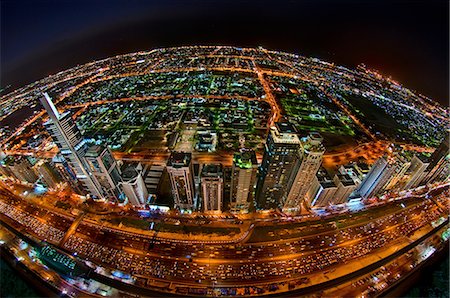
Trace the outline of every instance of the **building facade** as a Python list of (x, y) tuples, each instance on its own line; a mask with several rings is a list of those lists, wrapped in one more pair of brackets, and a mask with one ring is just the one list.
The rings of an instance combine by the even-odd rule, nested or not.
[(290, 182), (295, 175), (294, 171), (297, 167), (298, 163), (301, 158), (301, 143), (295, 129), (290, 123), (282, 122), (277, 122), (274, 127), (271, 127), (266, 143), (262, 163), (259, 170), (257, 184), (257, 205), (259, 209), (282, 208), (283, 200), (287, 195), (289, 191)]
[(39, 98), (50, 118), (44, 125), (44, 126), (49, 133), (53, 141), (58, 147), (60, 153), (67, 162), (67, 163), (71, 170), (69, 170), (82, 185), (82, 190), (83, 194), (89, 194), (94, 197), (105, 199), (103, 192), (100, 188), (94, 181), (90, 172), (83, 158), (87, 151), (88, 147), (83, 138), (74, 121), (73, 121), (69, 112), (61, 114), (57, 110), (48, 94), (44, 92), (44, 97)]
[(233, 157), (233, 163), (231, 175), (230, 208), (230, 212), (248, 212), (251, 205), (253, 207), (255, 194), (256, 180), (258, 165), (255, 152), (252, 150), (241, 149), (240, 152), (236, 152)]
[(312, 202), (306, 200), (307, 198), (307, 194), (322, 163), (323, 156), (325, 149), (322, 143), (323, 139), (318, 133), (311, 133), (308, 137), (302, 138), (301, 143), (302, 157), (300, 162), (298, 165), (298, 170), (296, 170), (296, 174), (291, 186), (287, 197), (283, 205), (283, 209), (289, 210), (290, 209), (300, 209), (302, 204), (304, 208), (308, 208)]
[(223, 185), (224, 181), (223, 172), (223, 168), (221, 164), (205, 164), (202, 169), (201, 176), (201, 182), (203, 210), (206, 212), (213, 211), (222, 211), (223, 205)]
[(176, 152), (172, 152), (172, 153), (168, 160), (166, 168), (170, 179), (172, 192), (174, 199), (175, 208), (182, 209), (186, 209), (193, 210), (195, 206), (194, 197), (194, 185), (192, 163), (192, 153)]

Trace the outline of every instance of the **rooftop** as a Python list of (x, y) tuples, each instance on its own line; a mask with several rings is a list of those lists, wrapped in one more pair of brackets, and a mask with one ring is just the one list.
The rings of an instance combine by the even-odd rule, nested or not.
[(202, 177), (222, 177), (223, 175), (223, 169), (221, 164), (205, 164), (202, 169)]
[(255, 165), (257, 165), (257, 161), (255, 152), (253, 150), (241, 149), (240, 152), (236, 152), (234, 153), (233, 162), (237, 167), (245, 169), (250, 168)]
[(88, 157), (97, 157), (101, 155), (101, 154), (105, 149), (105, 147), (98, 145), (93, 145), (88, 148), (88, 149), (85, 156)]
[(189, 166), (190, 163), (192, 158), (192, 154), (191, 153), (181, 152), (172, 152), (168, 160), (167, 165), (167, 166), (178, 167), (184, 167)]

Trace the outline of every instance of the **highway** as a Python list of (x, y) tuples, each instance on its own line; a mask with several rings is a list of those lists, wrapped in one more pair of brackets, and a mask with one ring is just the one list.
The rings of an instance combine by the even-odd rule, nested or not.
[[(71, 228), (75, 219), (43, 209), (15, 196), (2, 197), (0, 202), (7, 202), (9, 207), (4, 209), (1, 218), (22, 231), (46, 240), (57, 245), (70, 232), (62, 247), (67, 251), (76, 251), (78, 256), (87, 258), (106, 268), (114, 268), (131, 273), (144, 281), (149, 278), (183, 285), (204, 286), (212, 285), (231, 286), (237, 283), (242, 286), (275, 283), (315, 275), (325, 270), (330, 270), (339, 264), (352, 262), (356, 258), (364, 258), (380, 248), (398, 244), (399, 239), (409, 244), (406, 236), (449, 213), (447, 207), (449, 191), (447, 186), (412, 197), (401, 199), (356, 214), (345, 221), (329, 219), (321, 223), (304, 221), (290, 223), (290, 235), (285, 233), (285, 229), (275, 224), (269, 229), (274, 234), (283, 233), (273, 239), (269, 236), (265, 241), (254, 242), (251, 235), (242, 242), (230, 244), (217, 244), (182, 241), (173, 241), (159, 238), (155, 241), (151, 236), (128, 231), (121, 232), (102, 224), (97, 225), (91, 221), (80, 220), (75, 232)], [(268, 228), (268, 222), (255, 222), (255, 229)], [(429, 193), (440, 205), (431, 200), (422, 200)], [(20, 213), (28, 216), (11, 221)], [(406, 207), (402, 208), (399, 203), (406, 203)], [(38, 229), (35, 222), (41, 223)]]

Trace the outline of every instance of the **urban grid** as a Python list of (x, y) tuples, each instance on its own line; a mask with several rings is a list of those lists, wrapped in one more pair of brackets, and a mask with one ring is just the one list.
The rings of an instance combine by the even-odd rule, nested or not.
[(448, 250), (450, 198), (449, 111), (431, 99), (363, 65), (351, 69), (317, 59), (261, 48), (243, 48), (224, 46), (190, 46), (158, 49), (113, 57), (85, 64), (54, 74), (2, 96), (0, 102), (0, 241), (2, 253), (9, 255), (49, 291), (65, 297), (277, 296), (300, 297), (373, 297), (387, 294), (391, 289), (440, 252)]

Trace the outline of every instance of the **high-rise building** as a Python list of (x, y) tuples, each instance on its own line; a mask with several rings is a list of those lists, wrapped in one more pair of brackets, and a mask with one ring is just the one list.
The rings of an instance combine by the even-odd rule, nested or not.
[(144, 180), (141, 174), (143, 172), (137, 170), (135, 164), (124, 165), (121, 171), (121, 176), (122, 180), (119, 184), (123, 194), (127, 199), (129, 204), (140, 207), (146, 204), (149, 196)]
[(417, 187), (426, 174), (426, 168), (428, 167), (429, 163), (429, 158), (423, 155), (414, 155), (414, 156), (411, 161), (410, 166), (406, 174), (408, 177), (404, 184), (400, 187), (400, 190), (409, 189)]
[(411, 156), (406, 155), (404, 151), (399, 151), (394, 153), (392, 158), (394, 159), (393, 164), (394, 162), (394, 170), (385, 186), (382, 188), (385, 190), (398, 190), (404, 183), (405, 179), (408, 179), (405, 176), (411, 164)]
[(240, 151), (235, 153), (233, 157), (233, 163), (231, 177), (231, 185), (230, 208), (230, 212), (248, 212), (250, 206), (254, 204), (255, 189), (258, 166), (255, 152), (252, 150), (241, 149)]
[(354, 180), (350, 175), (346, 174), (337, 173), (334, 177), (333, 181), (334, 181), (337, 187), (337, 189), (335, 193), (332, 202), (330, 203), (336, 205), (339, 204), (346, 203), (349, 197), (355, 190), (357, 186), (356, 182)]
[(308, 136), (301, 139), (301, 143), (302, 157), (297, 169), (296, 175), (293, 181), (286, 199), (283, 206), (283, 209), (300, 209), (302, 203), (306, 205), (307, 208), (312, 202), (306, 202), (307, 194), (313, 182), (314, 178), (322, 163), (322, 160), (325, 149), (322, 143), (323, 140), (319, 133), (312, 133)]
[(362, 198), (368, 198), (380, 194), (391, 179), (393, 175), (402, 165), (400, 164), (396, 164), (396, 159), (391, 157), (383, 156), (377, 160), (368, 173), (362, 182), (357, 189), (357, 191)]
[(87, 150), (87, 146), (69, 112), (61, 114), (57, 110), (48, 94), (44, 92), (44, 97), (40, 99), (50, 118), (44, 125), (55, 143), (58, 147), (61, 154), (67, 162), (67, 163), (70, 168), (69, 172), (73, 173), (77, 180), (80, 181), (83, 186), (83, 192), (98, 198), (104, 198), (103, 193), (99, 186), (93, 181), (92, 175), (84, 161), (83, 158)]
[(222, 211), (223, 197), (223, 169), (221, 164), (207, 164), (203, 166), (201, 174), (201, 184), (203, 203), (203, 211)]
[(48, 187), (53, 188), (60, 182), (62, 181), (62, 178), (55, 169), (53, 163), (42, 159), (37, 162), (33, 167), (40, 180)]
[(164, 173), (165, 165), (153, 164), (151, 165), (147, 165), (144, 167), (141, 165), (137, 165), (136, 169), (139, 173), (140, 172), (142, 177), (143, 177), (145, 185), (149, 194), (151, 194), (155, 196), (158, 192), (160, 186), (160, 182)]
[(30, 183), (34, 183), (39, 179), (33, 170), (32, 165), (28, 159), (24, 156), (7, 156), (4, 161), (5, 166), (9, 169), (9, 173), (10, 173), (17, 179), (21, 181)]
[(100, 186), (99, 188), (102, 192), (102, 196), (106, 198), (113, 198), (117, 199), (120, 193), (118, 186), (121, 181), (120, 170), (118, 166), (116, 161), (112, 155), (110, 150), (106, 147), (97, 145), (93, 145), (88, 148), (84, 157), (89, 170), (92, 174), (92, 178), (95, 183)]
[(425, 171), (427, 172), (420, 183), (420, 185), (428, 184), (429, 183), (433, 183), (437, 181), (442, 181), (448, 178), (450, 173), (450, 162), (449, 141), (449, 136), (447, 135), (442, 142), (431, 155), (429, 164)]
[(318, 190), (315, 195), (313, 201), (311, 201), (310, 205), (322, 207), (327, 206), (330, 204), (334, 203), (334, 196), (336, 192), (337, 188), (336, 184), (331, 177), (326, 171), (326, 170), (322, 168), (315, 174), (318, 183), (318, 187), (314, 186), (315, 178), (311, 183), (311, 187)]
[(301, 143), (295, 129), (290, 123), (282, 122), (277, 122), (270, 130), (265, 146), (264, 154), (257, 183), (257, 207), (263, 209), (278, 208), (282, 206), (283, 200), (289, 191), (290, 181), (295, 174), (293, 171), (296, 167), (301, 157)]
[(168, 173), (171, 184), (172, 192), (174, 198), (175, 208), (184, 209), (188, 209), (193, 210), (195, 205), (194, 198), (194, 182), (193, 180), (192, 155), (191, 153), (177, 152), (172, 152), (172, 153), (168, 160), (166, 169)]

